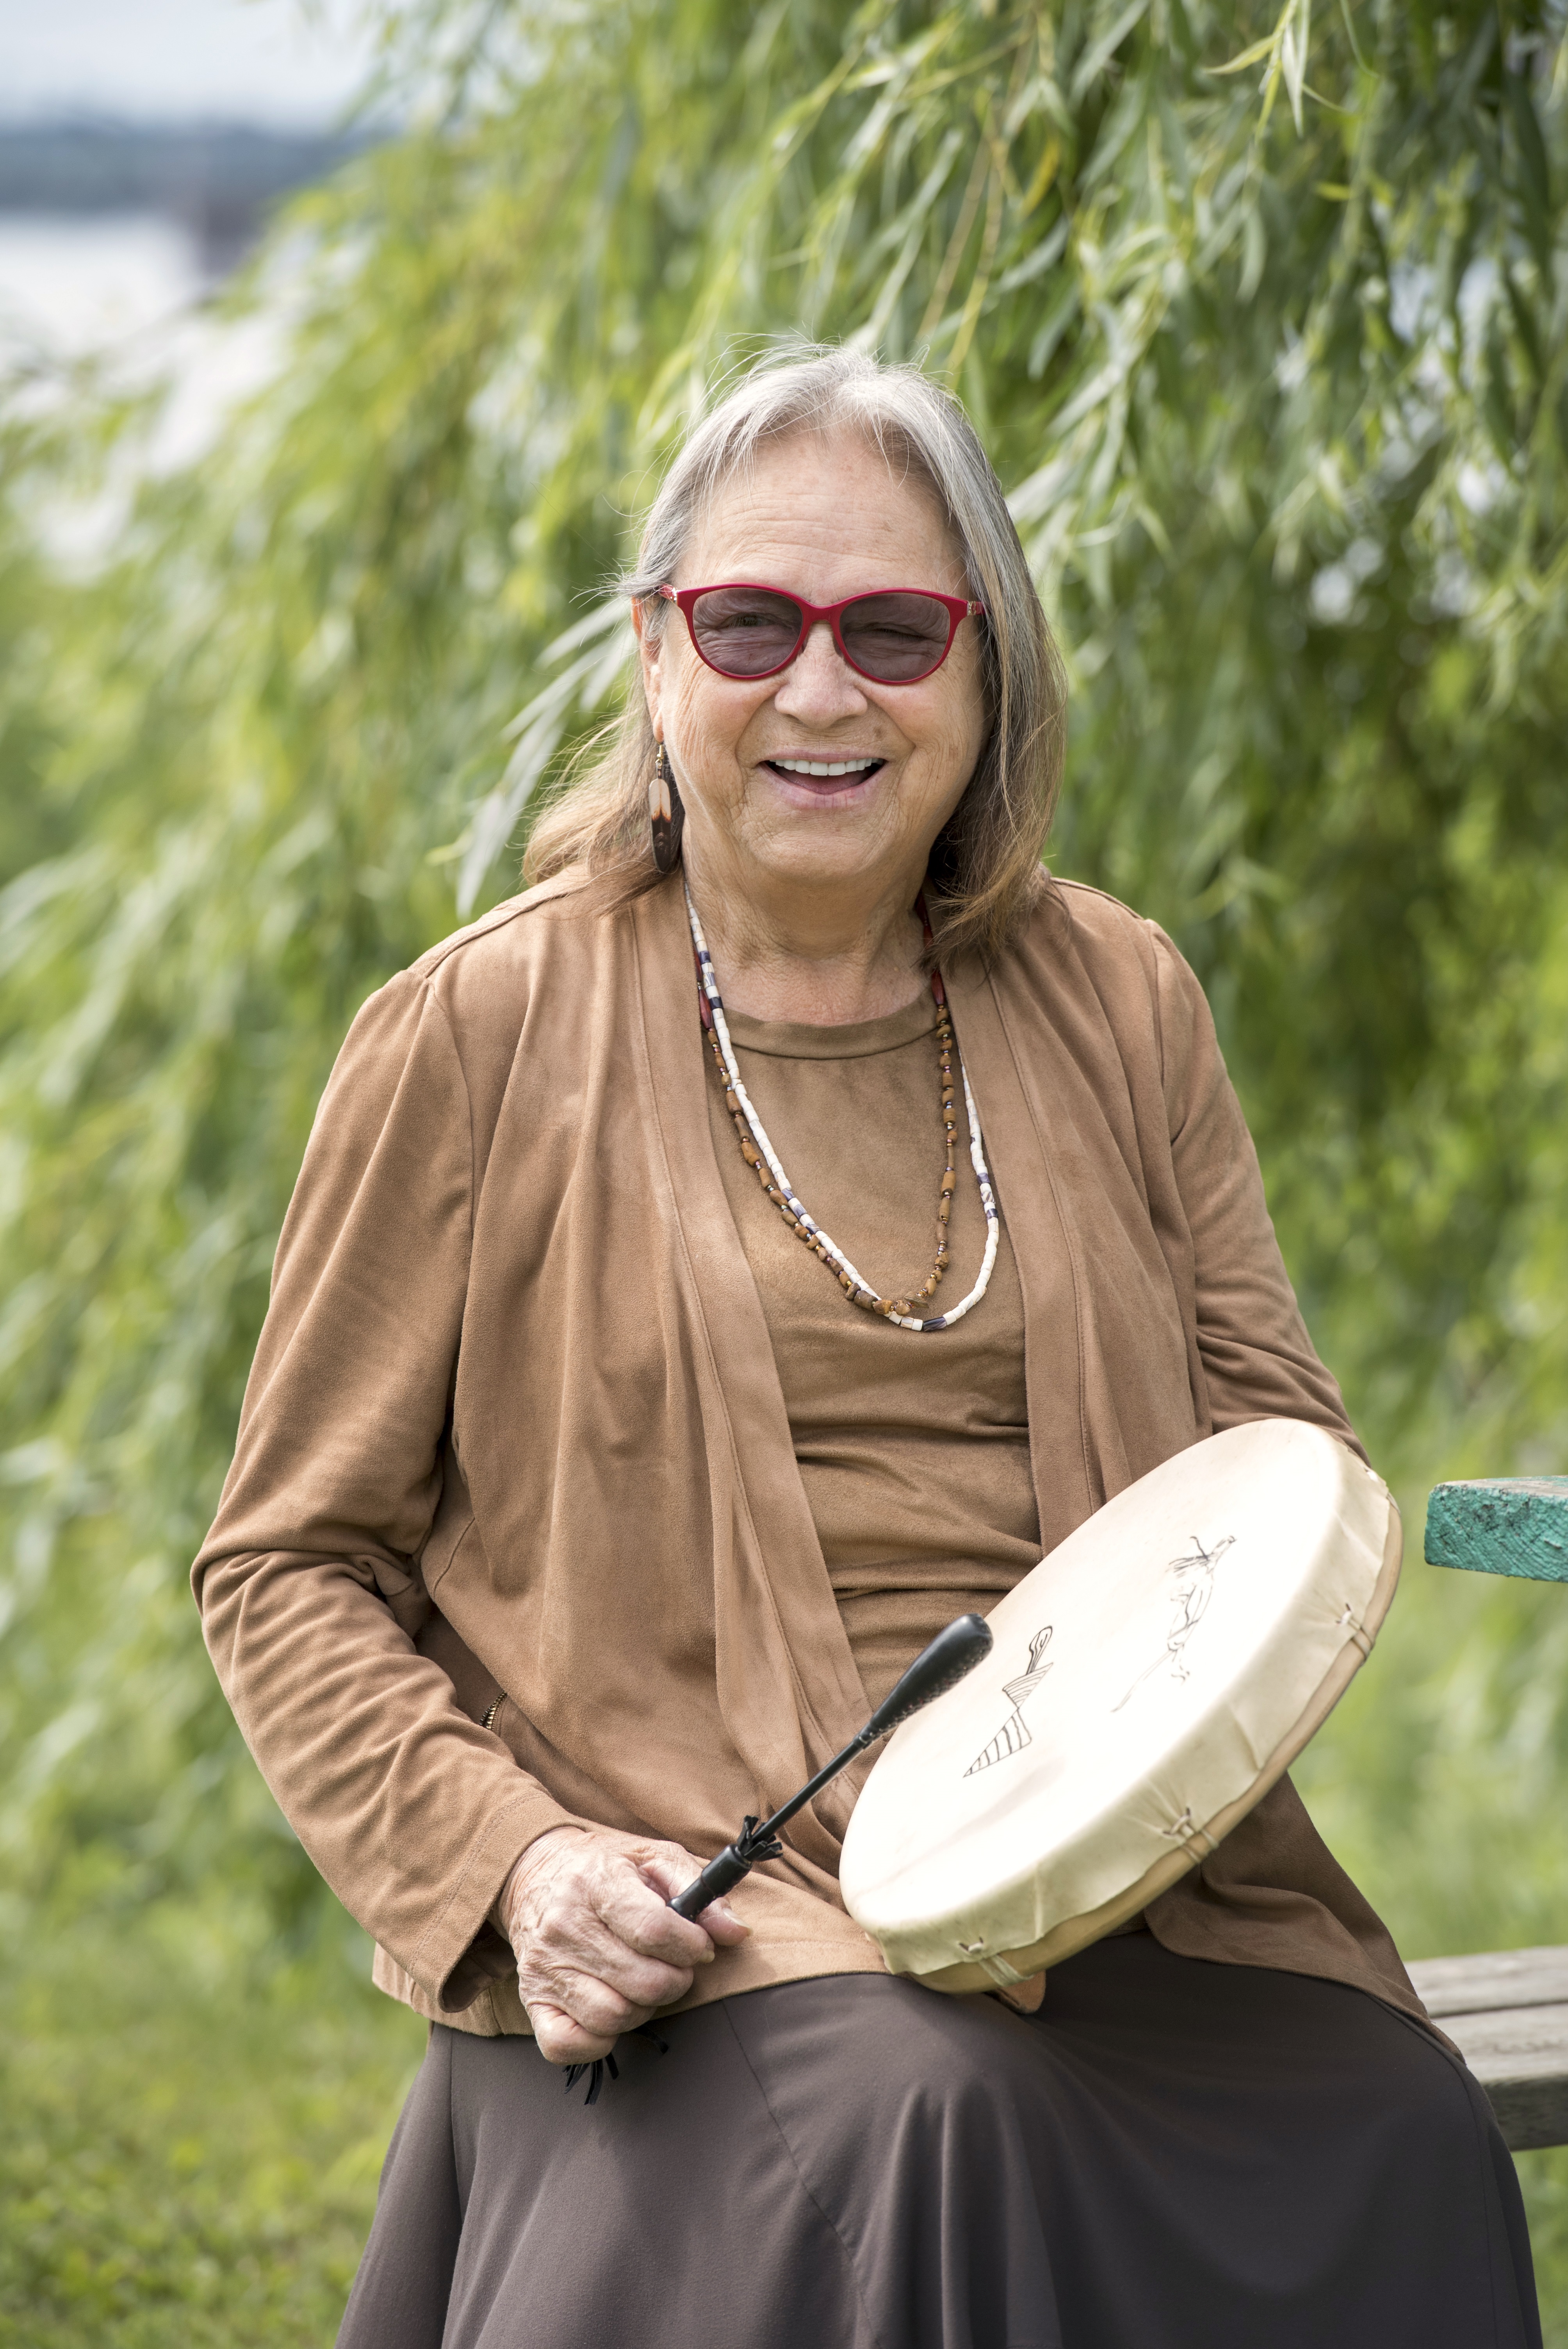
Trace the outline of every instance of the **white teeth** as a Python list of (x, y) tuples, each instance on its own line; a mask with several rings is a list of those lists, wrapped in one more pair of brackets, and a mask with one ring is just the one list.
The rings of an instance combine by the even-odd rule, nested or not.
[(771, 761), (782, 771), (819, 778), (863, 773), (879, 762), (870, 758), (851, 761), (827, 762), (797, 760)]

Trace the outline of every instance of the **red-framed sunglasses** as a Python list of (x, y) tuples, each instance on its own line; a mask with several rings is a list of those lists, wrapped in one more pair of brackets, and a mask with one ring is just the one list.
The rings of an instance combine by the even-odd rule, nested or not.
[(887, 590), (864, 593), (822, 607), (764, 585), (735, 583), (677, 591), (668, 585), (658, 587), (657, 595), (678, 605), (697, 655), (710, 668), (731, 679), (756, 680), (776, 674), (794, 662), (813, 626), (826, 621), (841, 655), (851, 667), (879, 684), (914, 683), (934, 673), (945, 660), (958, 627), (965, 618), (984, 616), (983, 604), (924, 590)]

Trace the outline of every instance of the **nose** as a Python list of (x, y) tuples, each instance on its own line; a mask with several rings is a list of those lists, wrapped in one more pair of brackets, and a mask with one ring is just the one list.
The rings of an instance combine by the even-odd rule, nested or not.
[(856, 675), (841, 656), (827, 621), (814, 624), (797, 657), (780, 678), (773, 703), (782, 715), (799, 718), (803, 723), (821, 727), (864, 710), (868, 705)]

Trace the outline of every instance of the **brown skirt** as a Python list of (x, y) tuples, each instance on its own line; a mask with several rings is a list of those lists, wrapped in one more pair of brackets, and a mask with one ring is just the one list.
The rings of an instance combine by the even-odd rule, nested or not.
[(524, 2038), (478, 2038), (438, 2028), (389, 2148), (375, 2223), (338, 2339), (340, 2349), (1540, 2349), (1526, 2225), (1511, 2162), (1473, 2077), (1428, 2033), (1362, 1992), (1315, 1979), (1184, 1959), (1141, 1932), (1106, 1941), (1053, 1971), (1039, 2015), (1025, 2020), (990, 1998), (952, 1999), (879, 1976), (818, 1979), (741, 1995), (662, 2023), (667, 2055), (637, 2036), (619, 2044), (619, 2076), (590, 2108)]

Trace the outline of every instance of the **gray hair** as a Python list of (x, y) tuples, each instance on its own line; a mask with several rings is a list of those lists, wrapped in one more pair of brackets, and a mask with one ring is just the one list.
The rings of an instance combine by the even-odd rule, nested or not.
[[(886, 365), (852, 349), (794, 346), (755, 365), (695, 428), (667, 470), (645, 521), (635, 567), (622, 582), (623, 593), (643, 601), (645, 626), (657, 633), (667, 622), (668, 605), (653, 592), (673, 579), (705, 512), (763, 447), (789, 438), (857, 436), (933, 492), (962, 556), (972, 596), (982, 602), (983, 681), (989, 723), (985, 746), (961, 801), (933, 848), (927, 887), (937, 956), (1002, 947), (1035, 896), (1064, 757), (1066, 685), (1062, 665), (999, 483), (960, 402), (911, 365)], [(624, 715), (593, 762), (571, 781), (536, 823), (523, 867), (530, 882), (583, 864), (607, 880), (612, 902), (623, 902), (655, 884), (646, 798), (656, 748), (642, 692), (634, 684)]]

